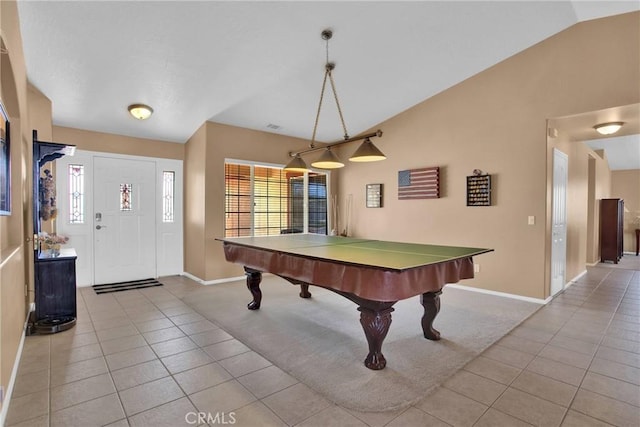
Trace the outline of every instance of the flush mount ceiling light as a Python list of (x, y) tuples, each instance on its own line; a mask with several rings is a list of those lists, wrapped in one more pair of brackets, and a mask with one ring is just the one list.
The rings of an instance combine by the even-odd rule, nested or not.
[[(362, 135), (355, 137), (349, 137), (345, 124), (334, 83), (332, 73), (336, 65), (329, 62), (329, 41), (333, 35), (332, 31), (327, 29), (321, 32), (321, 38), (326, 41), (326, 55), (325, 72), (311, 140), (309, 149), (296, 152), (290, 152), (289, 155), (293, 159), (285, 166), (284, 170), (301, 172), (310, 170), (300, 155), (321, 150), (324, 150), (321, 156), (315, 161), (311, 163), (312, 167), (323, 169), (331, 169), (344, 167), (344, 164), (330, 148), (354, 141), (365, 140), (362, 144), (350, 158), (349, 161), (360, 162), (366, 162), (377, 161), (386, 159), (386, 157), (378, 148), (374, 146), (370, 139), (374, 137), (381, 137), (383, 131), (379, 130), (375, 132)], [(319, 119), (327, 81), (329, 80), (344, 134), (344, 140), (316, 147), (315, 141)]]
[(133, 104), (128, 106), (128, 110), (131, 115), (135, 118), (139, 120), (143, 120), (147, 119), (151, 116), (153, 112), (152, 108), (144, 104)]
[(593, 127), (599, 133), (603, 135), (608, 135), (613, 134), (619, 131), (620, 129), (624, 124), (624, 122), (609, 122), (605, 123), (599, 124)]

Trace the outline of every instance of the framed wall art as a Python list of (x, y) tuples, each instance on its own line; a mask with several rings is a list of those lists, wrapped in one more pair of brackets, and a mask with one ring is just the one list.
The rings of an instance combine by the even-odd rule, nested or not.
[(398, 171), (398, 200), (425, 199), (431, 199), (440, 198), (440, 174), (439, 167), (429, 167), (425, 168)]
[(491, 174), (477, 175), (475, 174), (467, 177), (467, 206), (491, 206)]
[(4, 106), (0, 100), (0, 215), (10, 215), (11, 211), (11, 170), (10, 147), (10, 127), (8, 115)]

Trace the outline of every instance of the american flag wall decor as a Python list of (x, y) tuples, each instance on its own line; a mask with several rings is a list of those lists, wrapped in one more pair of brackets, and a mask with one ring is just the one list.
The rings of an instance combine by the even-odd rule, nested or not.
[(439, 198), (439, 167), (429, 167), (418, 169), (406, 170), (398, 172), (398, 199), (401, 200)]

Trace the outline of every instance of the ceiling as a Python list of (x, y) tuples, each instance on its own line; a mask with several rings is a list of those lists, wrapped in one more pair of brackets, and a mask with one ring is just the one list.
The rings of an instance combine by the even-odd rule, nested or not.
[[(310, 139), (320, 95), (326, 52), (320, 32), (327, 27), (335, 33), (329, 44), (329, 60), (336, 63), (334, 78), (349, 135), (353, 136), (580, 21), (639, 10), (640, 1), (457, 1), (453, 2), (311, 1), (158, 1), (18, 1), (20, 23), (29, 81), (52, 101), (54, 125), (183, 143), (207, 120), (242, 127)], [(333, 99), (327, 94), (320, 117), (317, 139), (324, 142), (342, 140), (342, 131)], [(156, 110), (150, 120), (138, 121), (127, 115), (128, 104), (145, 102)]]

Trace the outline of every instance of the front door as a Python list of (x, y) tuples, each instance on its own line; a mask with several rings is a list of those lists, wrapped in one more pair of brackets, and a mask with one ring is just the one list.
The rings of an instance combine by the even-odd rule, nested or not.
[(155, 226), (155, 163), (150, 161), (94, 157), (93, 223), (94, 229), (94, 284), (100, 284), (156, 277)]
[(551, 241), (552, 239), (551, 256), (551, 297), (565, 288), (566, 277), (567, 223), (567, 192), (568, 170), (568, 159), (567, 155), (554, 148), (553, 165), (553, 184)]

